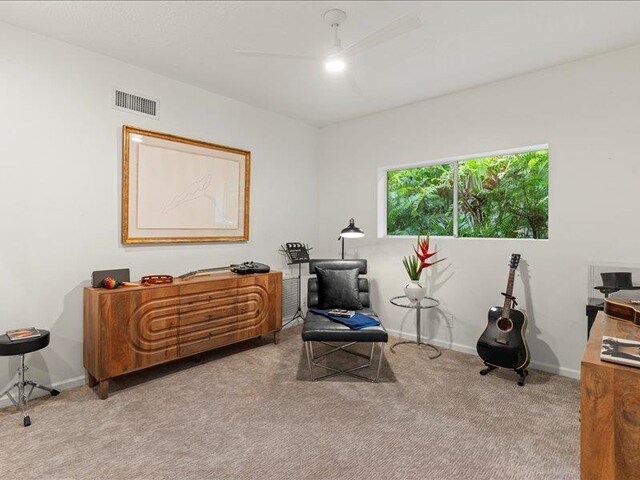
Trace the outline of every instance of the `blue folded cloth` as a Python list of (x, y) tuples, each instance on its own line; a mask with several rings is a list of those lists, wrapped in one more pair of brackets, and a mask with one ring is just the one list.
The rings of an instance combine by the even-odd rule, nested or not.
[(327, 318), (345, 325), (352, 329), (357, 330), (373, 326), (379, 326), (380, 322), (378, 319), (361, 313), (355, 312), (353, 316), (349, 318), (329, 315), (329, 310), (315, 309), (314, 308), (308, 310), (319, 315), (325, 316)]

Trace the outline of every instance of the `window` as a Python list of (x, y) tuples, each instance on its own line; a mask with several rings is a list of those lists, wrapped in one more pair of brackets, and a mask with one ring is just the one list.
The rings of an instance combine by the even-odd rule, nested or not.
[(391, 236), (427, 234), (466, 237), (499, 238), (525, 238), (548, 239), (548, 148), (544, 146), (475, 157), (467, 157), (428, 165), (397, 169), (382, 169), (384, 184), (383, 227), (380, 233)]
[(434, 235), (453, 235), (453, 204), (454, 177), (452, 164), (442, 164), (428, 167), (420, 167), (387, 172), (387, 231), (389, 235), (416, 235), (420, 232), (429, 232)]

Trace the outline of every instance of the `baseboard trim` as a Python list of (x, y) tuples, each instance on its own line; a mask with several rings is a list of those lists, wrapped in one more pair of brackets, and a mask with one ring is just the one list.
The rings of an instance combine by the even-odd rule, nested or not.
[[(51, 387), (60, 391), (67, 390), (79, 386), (86, 384), (86, 379), (84, 375), (76, 377), (53, 383)], [(13, 405), (9, 398), (5, 396), (0, 401), (0, 408), (5, 408)], [(33, 394), (31, 398), (36, 398), (44, 396), (49, 394), (38, 389), (34, 389)], [(11, 381), (5, 388), (15, 383), (17, 379), (15, 376)]]
[[(532, 368), (551, 373), (575, 379), (580, 379), (580, 371), (568, 368), (536, 361), (531, 361), (530, 366)], [(473, 355), (477, 355), (475, 346), (470, 346), (453, 342), (450, 342), (437, 339), (430, 339), (422, 336), (421, 341), (428, 342), (440, 347)], [(408, 340), (415, 340), (416, 338), (415, 333), (408, 333), (393, 329), (386, 328), (391, 335)]]

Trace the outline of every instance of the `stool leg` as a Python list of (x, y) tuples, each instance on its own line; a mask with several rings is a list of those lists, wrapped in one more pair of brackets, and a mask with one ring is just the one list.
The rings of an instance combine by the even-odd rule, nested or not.
[[(25, 379), (25, 372), (29, 369), (25, 364), (25, 356), (23, 353), (20, 357), (20, 363), (18, 369), (18, 381), (11, 387), (7, 389), (0, 394), (0, 399), (6, 395), (16, 407), (20, 409), (23, 415), (23, 422), (25, 427), (30, 426), (31, 422), (29, 412), (29, 400), (33, 392), (34, 388), (38, 388), (48, 392), (53, 396), (60, 394), (58, 390), (35, 383)], [(10, 391), (16, 387), (18, 391), (16, 397), (14, 398)], [(30, 388), (27, 392), (27, 387), (32, 387)]]
[(28, 396), (26, 395), (24, 383), (20, 389), (20, 393), (21, 397), (20, 402), (22, 410), (23, 416), (23, 423), (25, 427), (30, 426), (31, 422), (28, 410)]
[(25, 427), (31, 425), (31, 422), (28, 410), (28, 397), (25, 389), (26, 385), (25, 378), (25, 372), (27, 368), (25, 365), (25, 358), (24, 354), (20, 355), (21, 359), (20, 366), (20, 379), (18, 383), (18, 402), (21, 408), (23, 415), (23, 422)]
[[(17, 402), (11, 394), (10, 391), (7, 391), (6, 394), (16, 408), (20, 408), (20, 406), (18, 402)], [(17, 388), (18, 386), (17, 382), (14, 386), (15, 387)]]
[(18, 406), (11, 395), (10, 396), (10, 391), (18, 386), (18, 383), (15, 383), (15, 384), (8, 388), (0, 394), (0, 398), (4, 397), (6, 395), (12, 402), (16, 406)]
[(50, 387), (44, 386), (31, 381), (26, 381), (25, 384), (33, 387), (32, 390), (33, 392), (33, 388), (37, 388), (50, 393), (52, 395), (50, 396), (55, 396), (61, 393), (57, 390)]

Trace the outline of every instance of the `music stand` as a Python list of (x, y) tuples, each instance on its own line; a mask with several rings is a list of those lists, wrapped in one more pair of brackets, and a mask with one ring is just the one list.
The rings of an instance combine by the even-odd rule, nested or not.
[(297, 279), (298, 281), (298, 305), (297, 310), (293, 317), (282, 326), (284, 327), (299, 318), (304, 320), (305, 316), (301, 306), (301, 267), (303, 263), (308, 263), (310, 259), (309, 254), (310, 249), (308, 245), (296, 242), (291, 242), (281, 246), (280, 252), (286, 255), (288, 261), (287, 265), (293, 265), (297, 264), (299, 270)]

